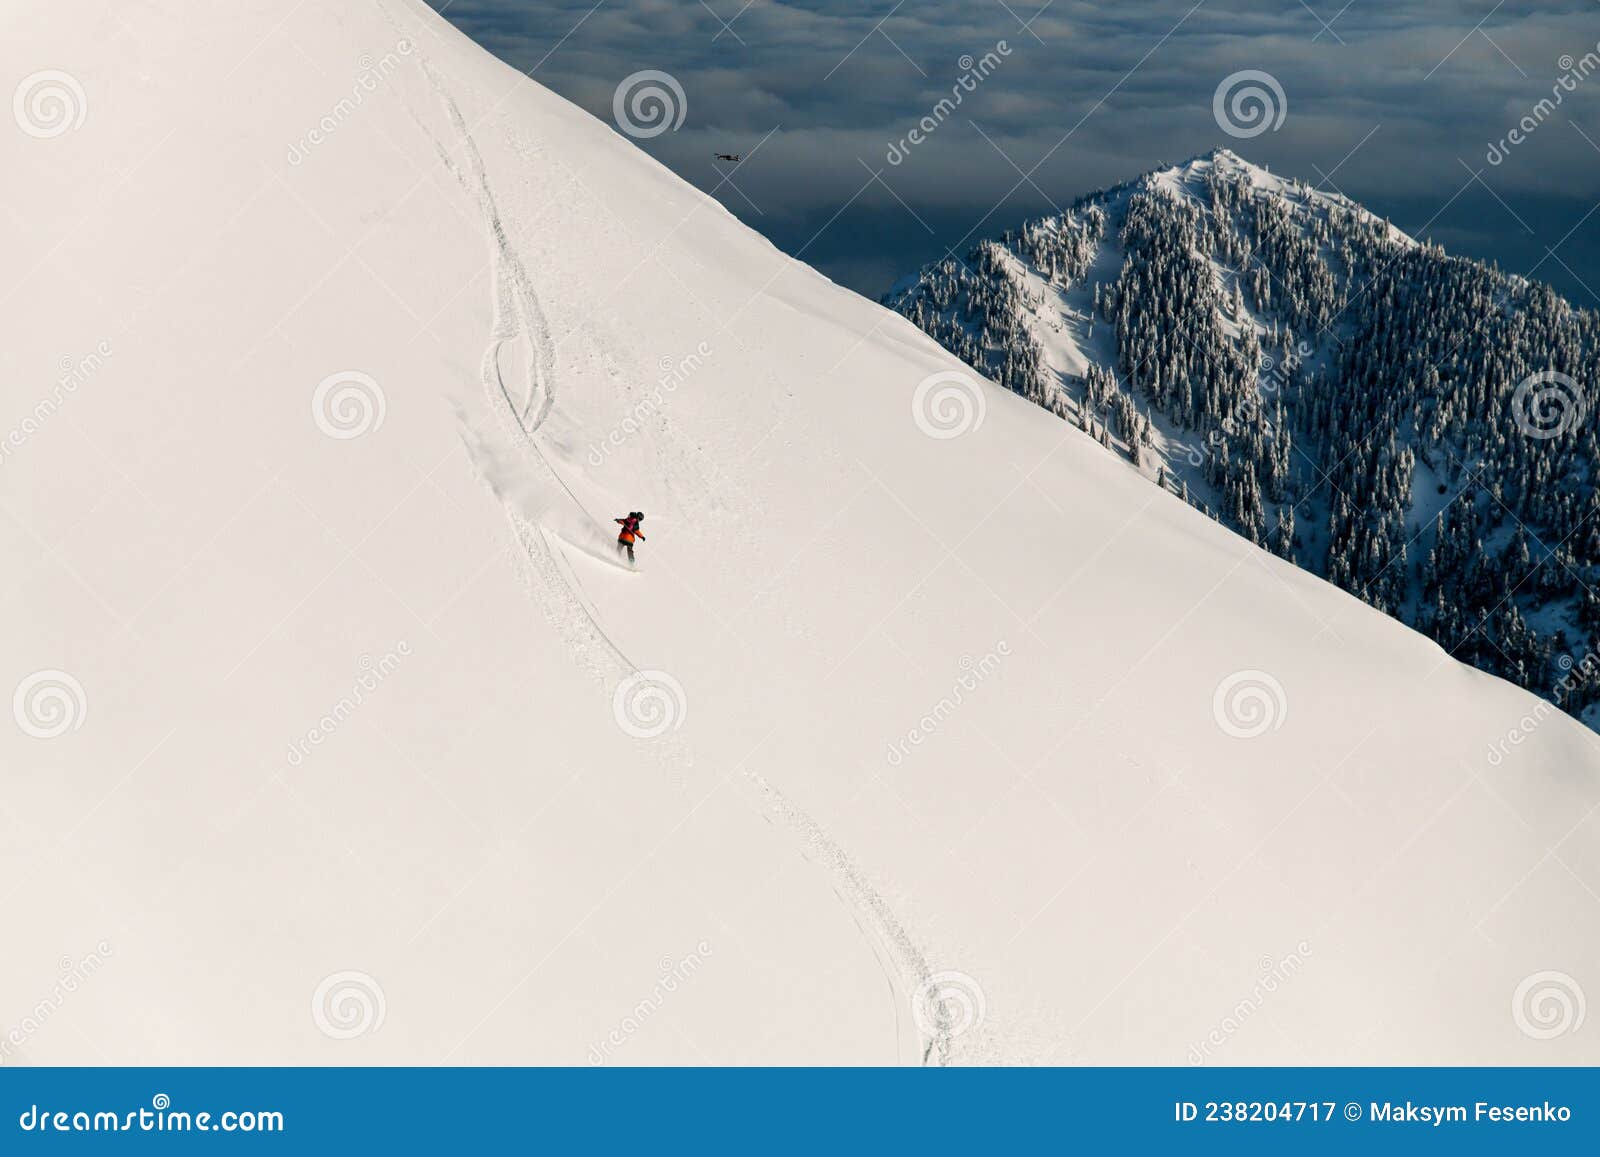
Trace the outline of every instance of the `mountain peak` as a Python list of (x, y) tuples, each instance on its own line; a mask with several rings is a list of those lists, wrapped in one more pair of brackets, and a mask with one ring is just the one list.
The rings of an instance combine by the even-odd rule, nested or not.
[[(1600, 504), (1590, 453), (1577, 443), (1576, 389), (1552, 367), (1568, 365), (1596, 320), (1531, 283), (1420, 243), (1337, 191), (1268, 172), (1223, 147), (1082, 199), (1084, 211), (1026, 226), (983, 248), (953, 288), (942, 268), (898, 296), (894, 305), (969, 364), (1085, 430), (1143, 474), (1257, 544), (1331, 580), (1489, 671), (1550, 697), (1600, 730), (1600, 688), (1566, 689), (1557, 657), (1592, 635), (1587, 582), (1546, 577), (1544, 588), (1501, 601), (1449, 563), (1415, 567), (1412, 559), (1470, 557), (1480, 530), (1502, 548), (1519, 530), (1492, 496), (1499, 491), (1529, 496), (1523, 519), (1558, 541), (1569, 530), (1570, 489)], [(1464, 466), (1487, 446), (1524, 436), (1540, 438), (1551, 473), (1534, 476), (1515, 449), (1476, 474)], [(1483, 498), (1455, 506), (1448, 524), (1435, 527), (1443, 496), (1464, 489)], [(1540, 385), (1552, 408), (1549, 429), (1524, 411)], [(1411, 350), (1449, 349), (1439, 365), (1414, 363)], [(1479, 366), (1503, 367), (1484, 382)]]
[(1180, 170), (1190, 170), (1200, 167), (1215, 165), (1226, 167), (1238, 167), (1259, 168), (1248, 161), (1227, 147), (1219, 146), (1191, 156), (1173, 167)]
[(1187, 174), (1195, 174), (1211, 169), (1233, 172), (1241, 172), (1265, 177), (1270, 175), (1270, 171), (1266, 167), (1253, 163), (1227, 147), (1219, 146), (1194, 156), (1175, 167), (1177, 171)]

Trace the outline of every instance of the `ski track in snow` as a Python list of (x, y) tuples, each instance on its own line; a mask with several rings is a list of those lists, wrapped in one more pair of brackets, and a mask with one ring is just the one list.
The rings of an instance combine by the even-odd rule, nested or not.
[[(419, 48), (418, 60), (458, 136), (471, 170), (470, 180), (432, 133), (416, 118), (453, 176), (472, 195), (485, 219), (495, 274), (493, 327), (479, 367), (485, 397), (507, 435), (522, 449), (524, 460), (584, 509), (536, 444), (534, 434), (548, 417), (556, 399), (550, 330), (526, 268), (509, 239), (479, 149), (463, 116), (440, 76)], [(562, 639), (573, 659), (611, 694), (638, 669), (605, 630), (564, 569), (552, 532), (525, 517), (489, 484), (505, 508), (513, 536), (523, 549), (515, 553), (522, 584)], [(756, 770), (746, 767), (740, 770), (790, 832), (832, 873), (846, 900), (867, 919), (887, 949), (907, 994), (915, 994), (933, 973), (917, 944), (864, 872), (822, 827)], [(662, 416), (665, 438), (680, 466), (688, 466), (695, 495), (710, 501), (731, 497), (736, 518), (751, 504), (739, 483), (710, 464), (703, 452), (691, 452)], [(528, 386), (520, 408), (502, 375), (501, 351), (517, 340), (524, 344), (528, 360)], [(693, 764), (688, 752), (672, 736), (652, 740), (651, 748), (669, 769), (676, 786), (683, 788), (682, 769)], [(952, 1053), (952, 1034), (942, 1028), (926, 1041), (920, 1058), (923, 1064), (949, 1065)], [(894, 994), (896, 1028), (908, 995)]]
[[(494, 271), (493, 318), (490, 336), (479, 364), (485, 401), (510, 443), (519, 448), (521, 458), (551, 489), (558, 488), (598, 529), (599, 525), (540, 450), (534, 435), (550, 414), (555, 398), (551, 332), (523, 262), (511, 243), (495, 199), (480, 152), (464, 118), (438, 72), (419, 48), (416, 57), (457, 135), (471, 172), (465, 174), (435, 136), (414, 116), (448, 170), (474, 200), (484, 218)], [(553, 532), (524, 516), (485, 474), (484, 482), (505, 508), (512, 536), (522, 549), (516, 553), (520, 581), (579, 667), (611, 694), (638, 669), (607, 632), (565, 573)], [(502, 352), (514, 341), (523, 345), (528, 366), (527, 390), (520, 406), (513, 397), (502, 374)], [(684, 787), (679, 769), (691, 762), (671, 735), (654, 740), (651, 747), (680, 788)], [(575, 544), (575, 548), (609, 565), (620, 565), (615, 560)], [(473, 443), (468, 439), (469, 454), (476, 459)]]
[[(835, 840), (829, 837), (819, 824), (758, 772), (747, 767), (742, 769), (743, 775), (768, 802), (770, 808), (790, 830), (802, 839), (810, 852), (834, 874), (849, 901), (875, 924), (877, 933), (886, 945), (902, 978), (914, 995), (933, 973), (921, 951), (882, 896), (859, 867)], [(931, 1058), (940, 1066), (949, 1065), (951, 1058), (952, 1035), (942, 1027), (925, 1045), (921, 1059), (925, 1066)], [(898, 1025), (901, 997), (896, 996), (896, 1017)]]

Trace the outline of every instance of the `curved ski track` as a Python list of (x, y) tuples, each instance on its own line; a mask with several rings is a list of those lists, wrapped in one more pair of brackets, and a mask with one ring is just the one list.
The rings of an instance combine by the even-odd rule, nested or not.
[[(479, 150), (463, 115), (438, 73), (418, 47), (418, 60), (456, 132), (470, 169), (470, 179), (415, 115), (450, 172), (474, 199), (484, 219), (494, 267), (493, 326), (479, 368), (486, 399), (506, 434), (521, 448), (528, 465), (557, 486), (593, 520), (538, 447), (533, 435), (552, 412), (556, 395), (549, 326), (523, 262), (510, 241)], [(521, 552), (523, 583), (580, 666), (612, 693), (621, 682), (639, 670), (613, 641), (563, 575), (549, 533), (506, 504), (506, 512)], [(845, 896), (868, 921), (894, 960), (909, 993), (915, 993), (933, 972), (915, 942), (862, 870), (822, 827), (756, 770), (741, 765), (740, 771), (784, 824), (834, 876)], [(525, 395), (520, 407), (514, 399), (501, 374), (500, 354), (512, 340), (526, 343), (529, 369)], [(952, 1040), (942, 1028), (925, 1044), (921, 1063), (950, 1064)], [(688, 762), (667, 736), (668, 748), (660, 753), (672, 762)], [(395, 24), (381, 0), (375, 0), (387, 19)]]

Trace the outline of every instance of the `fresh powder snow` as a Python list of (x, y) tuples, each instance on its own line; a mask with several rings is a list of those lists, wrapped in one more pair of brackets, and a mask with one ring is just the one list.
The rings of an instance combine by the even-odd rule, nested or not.
[[(1074, 426), (977, 376), (910, 324), (787, 257), (603, 124), (486, 54), (419, 2), (26, 2), (0, 42), (0, 77), (51, 88), (0, 133), (5, 450), (0, 465), (5, 682), (16, 723), (0, 727), (0, 1040), (4, 1063), (869, 1063), (1597, 1063), (1594, 1031), (1545, 1032), (1550, 997), (1600, 993), (1600, 758), (1595, 734), (1152, 487)], [(613, 518), (645, 511), (637, 574), (618, 559)]]

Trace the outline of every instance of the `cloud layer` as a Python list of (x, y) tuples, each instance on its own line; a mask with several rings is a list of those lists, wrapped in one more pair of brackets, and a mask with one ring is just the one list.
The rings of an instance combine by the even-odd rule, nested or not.
[[(1600, 195), (1600, 71), (1572, 79), (1600, 57), (1600, 4), (1433, 0), (1429, 2), (1169, 0), (1114, 7), (1064, 0), (891, 0), (794, 4), (746, 0), (434, 0), (435, 6), (476, 40), (574, 102), (609, 121), (617, 83), (641, 69), (664, 70), (681, 84), (688, 109), (682, 128), (639, 144), (708, 191), (719, 182), (713, 151), (755, 153), (716, 194), (730, 209), (781, 243), (862, 289), (876, 292), (901, 260), (928, 259), (1087, 192), (1223, 144), (1270, 168), (1343, 191), (1406, 224), (1550, 281), (1587, 300), (1599, 213), (1562, 240)], [(1214, 115), (1214, 97), (1225, 78), (1244, 71), (1270, 75), (1281, 92), (1282, 124), (1247, 139), (1228, 134)], [(1513, 144), (1508, 133), (1537, 122)]]

